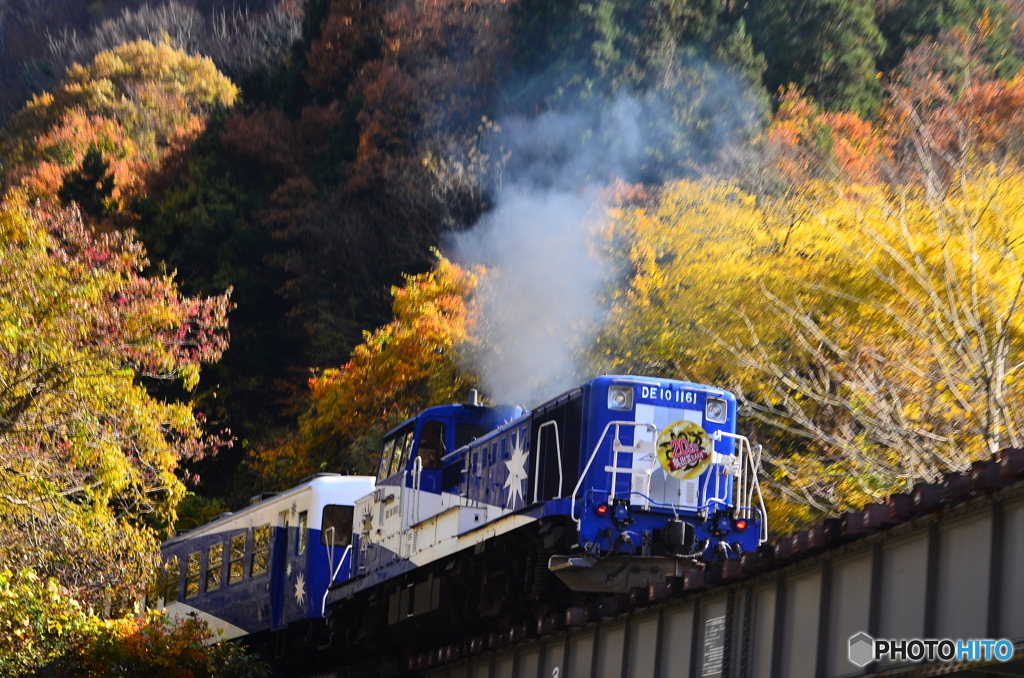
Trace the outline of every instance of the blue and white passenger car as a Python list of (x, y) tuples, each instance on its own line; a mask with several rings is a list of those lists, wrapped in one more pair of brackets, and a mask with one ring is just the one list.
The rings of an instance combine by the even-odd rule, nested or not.
[(240, 511), (223, 515), (206, 525), (170, 539), (161, 548), (168, 576), (155, 594), (160, 598), (149, 604), (166, 608), (170, 615), (192, 615), (207, 621), (212, 629), (220, 632), (219, 639), (230, 639), (265, 631), (280, 629), (302, 619), (323, 617), (327, 586), (334, 578), (349, 578), (353, 509), (357, 500), (373, 490), (374, 478), (322, 473), (278, 495), (254, 498), (253, 504)]

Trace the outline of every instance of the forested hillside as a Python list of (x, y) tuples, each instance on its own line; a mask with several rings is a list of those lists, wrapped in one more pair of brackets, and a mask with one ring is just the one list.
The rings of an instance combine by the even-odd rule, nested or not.
[(744, 401), (743, 429), (766, 446), (772, 511), (777, 529), (878, 497), (1021, 441), (1021, 235), (1024, 231), (1024, 2), (1013, 0), (287, 0), (278, 2), (11, 0), (0, 2), (0, 183), (0, 508), (0, 561), (32, 566), (89, 599), (127, 602), (141, 589), (161, 537), (316, 471), (369, 472), (385, 428), (425, 406), (458, 399), (475, 386), (489, 398), (525, 405), (604, 370), (643, 373), (715, 383), (735, 390)]

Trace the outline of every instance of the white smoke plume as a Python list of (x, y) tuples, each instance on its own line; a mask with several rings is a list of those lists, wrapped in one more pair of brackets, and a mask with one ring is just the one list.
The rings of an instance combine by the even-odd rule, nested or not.
[[(477, 295), (482, 351), (468, 358), (481, 378), (485, 394), (494, 402), (520, 405), (530, 408), (593, 376), (579, 356), (590, 346), (606, 312), (600, 301), (602, 289), (616, 278), (612, 263), (598, 256), (597, 230), (608, 217), (600, 189), (616, 176), (631, 181), (655, 181), (677, 172), (696, 144), (694, 136), (680, 130), (669, 107), (655, 97), (638, 98), (623, 96), (602, 107), (575, 113), (548, 112), (534, 117), (514, 116), (499, 120), (501, 130), (493, 140), (494, 155), (510, 151), (504, 173), (506, 183), (495, 191), (495, 206), (473, 229), (451, 236), (447, 248), (455, 260), (465, 265), (481, 264), (489, 270)], [(678, 153), (680, 138), (688, 150)]]
[(533, 407), (544, 397), (554, 395), (577, 382), (580, 374), (573, 357), (576, 348), (587, 343), (602, 315), (595, 296), (607, 274), (608, 264), (595, 256), (589, 246), (595, 221), (601, 215), (592, 191), (585, 190), (577, 194), (554, 190), (538, 192), (509, 190), (503, 193), (497, 207), (482, 224), (457, 239), (459, 259), (486, 265), (489, 270), (476, 297), (480, 315), (479, 333), (485, 350), (472, 357), (486, 393), (494, 401)]

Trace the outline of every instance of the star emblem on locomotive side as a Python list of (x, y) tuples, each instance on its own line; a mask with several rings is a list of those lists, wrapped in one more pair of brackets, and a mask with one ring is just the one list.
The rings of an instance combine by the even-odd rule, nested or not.
[(529, 478), (527, 468), (529, 453), (521, 436), (511, 448), (510, 453), (510, 458), (505, 462), (508, 473), (504, 486), (508, 493), (506, 504), (506, 508), (515, 508), (517, 497), (521, 505), (525, 500), (525, 495), (522, 484)]

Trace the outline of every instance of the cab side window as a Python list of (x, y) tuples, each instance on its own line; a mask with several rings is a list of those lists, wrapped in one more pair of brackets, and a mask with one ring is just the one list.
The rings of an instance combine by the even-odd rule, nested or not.
[(483, 426), (465, 423), (458, 423), (455, 430), (456, 433), (455, 448), (459, 449), (485, 434), (486, 430)]
[(308, 513), (305, 511), (299, 513), (298, 520), (298, 538), (296, 546), (296, 554), (300, 555), (305, 552), (307, 544), (307, 521)]
[(446, 429), (444, 423), (437, 421), (429, 421), (424, 424), (421, 430), (418, 453), (422, 460), (423, 469), (441, 469), (441, 460), (447, 451), (444, 444)]

